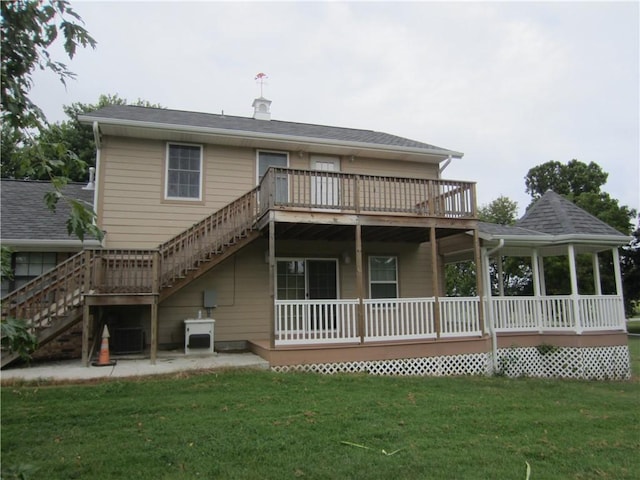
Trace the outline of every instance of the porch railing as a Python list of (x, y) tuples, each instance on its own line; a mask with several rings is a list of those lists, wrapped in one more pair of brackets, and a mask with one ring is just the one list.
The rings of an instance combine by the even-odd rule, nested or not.
[(475, 183), (471, 182), (350, 174), (335, 172), (305, 170), (271, 167), (264, 176), (260, 186), (260, 198), (261, 210), (278, 207), (348, 211), (359, 213), (403, 213), (422, 216), (434, 216), (452, 218), (474, 218), (476, 214), (474, 194)]
[(365, 312), (365, 341), (386, 340), (419, 339), (435, 338), (434, 308), (435, 298), (425, 298), (377, 299), (367, 299), (363, 301)]
[(438, 299), (440, 313), (441, 337), (450, 337), (476, 335), (481, 337), (482, 333), (480, 327), (478, 306), (479, 302), (479, 297), (446, 297)]
[(283, 345), (292, 344), (328, 343), (352, 342), (358, 340), (357, 331), (357, 316), (358, 300), (276, 300), (275, 306), (276, 328), (276, 342)]
[(621, 298), (617, 296), (599, 295), (601, 296), (577, 296), (507, 297), (491, 297), (491, 306), (494, 325), (497, 332), (532, 331), (573, 331), (580, 332), (584, 330), (606, 330), (625, 329), (624, 318), (624, 306)]
[[(439, 297), (424, 298), (363, 299), (364, 330), (362, 338), (358, 329), (359, 300), (355, 299), (341, 300), (276, 300), (275, 310), (276, 326), (276, 345), (325, 343), (390, 341), (482, 336), (479, 315), (479, 297)], [(493, 297), (490, 303), (496, 332), (502, 333), (566, 331), (580, 333), (584, 330), (599, 331), (625, 329), (622, 299), (616, 296), (581, 296), (577, 298), (579, 318), (576, 322), (575, 298), (571, 296), (546, 296), (542, 297)], [(436, 308), (439, 315), (439, 325), (435, 316)]]

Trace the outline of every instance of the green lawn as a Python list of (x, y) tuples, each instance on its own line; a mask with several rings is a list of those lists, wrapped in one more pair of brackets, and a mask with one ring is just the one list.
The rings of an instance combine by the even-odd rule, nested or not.
[[(531, 465), (531, 479), (636, 479), (640, 471), (640, 383), (637, 376), (630, 382), (602, 382), (472, 377), (433, 378), (351, 375), (279, 374), (263, 371), (235, 371), (73, 385), (5, 384), (2, 389), (2, 479), (10, 479), (12, 472), (23, 471), (32, 479), (288, 479), (525, 479), (526, 461)], [(640, 338), (631, 340), (635, 368), (639, 368)]]

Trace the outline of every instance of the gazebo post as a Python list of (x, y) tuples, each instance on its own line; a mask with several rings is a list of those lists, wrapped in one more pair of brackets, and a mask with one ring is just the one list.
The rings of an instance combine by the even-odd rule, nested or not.
[(538, 255), (538, 251), (535, 247), (532, 251), (531, 259), (533, 279), (533, 290), (535, 301), (535, 313), (538, 326), (540, 334), (542, 333), (544, 324), (542, 316), (541, 301), (540, 302), (541, 292), (540, 269), (540, 258)]
[(571, 291), (576, 333), (581, 334), (582, 332), (582, 328), (579, 309), (579, 297), (577, 279), (575, 251), (573, 244), (569, 244), (568, 247), (569, 265), (570, 273)]
[(600, 273), (598, 253), (594, 252), (592, 255), (593, 268), (594, 282), (594, 289), (595, 295), (601, 296), (602, 294), (601, 280)]

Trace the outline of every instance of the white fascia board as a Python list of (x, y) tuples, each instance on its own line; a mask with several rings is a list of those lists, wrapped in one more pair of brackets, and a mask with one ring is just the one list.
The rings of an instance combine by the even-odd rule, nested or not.
[(306, 145), (338, 146), (372, 151), (408, 153), (431, 156), (445, 156), (442, 161), (447, 160), (449, 156), (456, 158), (462, 158), (464, 154), (459, 152), (435, 149), (429, 150), (413, 147), (404, 147), (348, 141), (342, 141), (310, 137), (255, 132), (204, 127), (179, 125), (106, 118), (81, 115), (77, 118), (82, 122), (97, 122), (102, 125), (111, 125), (123, 127), (130, 127), (145, 128), (179, 132), (238, 138), (249, 140), (271, 140), (291, 142)]

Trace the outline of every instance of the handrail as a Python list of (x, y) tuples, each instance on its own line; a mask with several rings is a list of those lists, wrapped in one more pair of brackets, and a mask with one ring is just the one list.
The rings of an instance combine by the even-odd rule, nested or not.
[(271, 167), (260, 182), (260, 201), (263, 212), (269, 208), (282, 207), (351, 211), (357, 213), (402, 213), (430, 217), (461, 218), (476, 218), (475, 195), (475, 182), (359, 174)]
[(209, 259), (214, 254), (222, 252), (227, 246), (231, 245), (244, 236), (254, 227), (258, 214), (258, 198), (259, 187), (256, 187), (247, 193), (159, 246), (160, 266), (160, 289), (165, 288), (184, 276), (190, 270)]
[(49, 271), (35, 278), (6, 296), (2, 300), (2, 318), (14, 317), (32, 320), (31, 325), (33, 329), (46, 326), (52, 315), (56, 315), (78, 305), (82, 296), (85, 270), (85, 257), (82, 251), (65, 260)]

